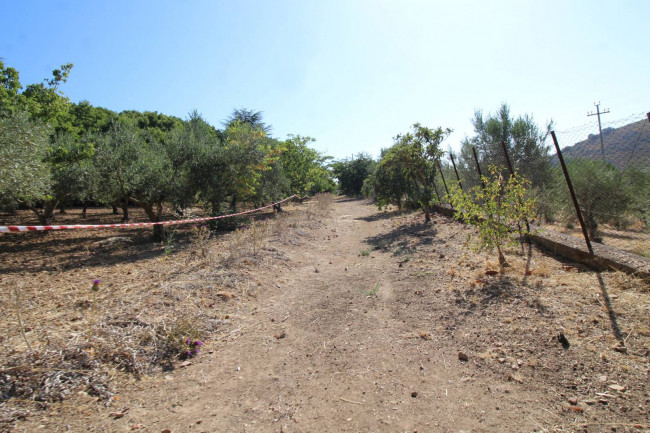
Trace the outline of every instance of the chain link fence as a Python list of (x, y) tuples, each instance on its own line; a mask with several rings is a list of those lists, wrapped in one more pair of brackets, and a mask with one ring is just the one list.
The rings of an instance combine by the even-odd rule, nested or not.
[[(484, 175), (489, 174), (489, 165), (497, 166), (500, 172), (507, 176), (512, 169), (530, 181), (530, 190), (537, 200), (537, 218), (535, 224), (551, 230), (578, 237), (585, 243), (584, 235), (593, 243), (600, 243), (650, 258), (650, 114), (642, 113), (608, 121), (609, 113), (601, 118), (601, 128), (596, 118), (591, 122), (573, 128), (540, 134), (522, 135), (486, 145), (466, 143), (458, 154), (449, 153), (441, 162), (436, 179), (436, 186), (440, 200), (444, 204), (450, 203), (447, 196), (450, 185), (459, 183), (465, 189), (481, 186), (479, 171)], [(580, 214), (579, 217), (555, 145), (554, 138), (561, 151)]]

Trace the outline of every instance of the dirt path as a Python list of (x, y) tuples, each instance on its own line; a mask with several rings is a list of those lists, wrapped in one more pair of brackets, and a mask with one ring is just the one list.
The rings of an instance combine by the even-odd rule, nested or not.
[(197, 431), (211, 432), (350, 431), (469, 431), (473, 428), (490, 429), (499, 426), (508, 429), (508, 419), (518, 420), (509, 427), (527, 432), (535, 427), (526, 416), (526, 402), (537, 400), (535, 394), (515, 395), (510, 384), (499, 384), (493, 391), (485, 381), (473, 379), (473, 364), (458, 361), (458, 347), (438, 339), (435, 331), (437, 318), (423, 309), (412, 311), (402, 292), (413, 292), (424, 288), (401, 283), (398, 260), (391, 255), (370, 251), (367, 240), (386, 233), (390, 225), (383, 219), (372, 220), (377, 208), (358, 201), (339, 201), (328, 224), (316, 232), (311, 240), (290, 253), (290, 269), (281, 271), (263, 285), (269, 289), (260, 292), (259, 307), (247, 320), (231, 342), (216, 346), (214, 352), (191, 366), (168, 375), (165, 383), (153, 383), (130, 397), (129, 425), (142, 424), (152, 431), (185, 431), (193, 425)]
[[(542, 270), (528, 273), (523, 287), (516, 290), (514, 277), (494, 284), (483, 277), (485, 260), (466, 253), (461, 244), (469, 228), (439, 216), (431, 227), (419, 224), (419, 216), (386, 218), (365, 201), (338, 199), (329, 218), (318, 228), (304, 234), (302, 246), (277, 245), (286, 259), (273, 264), (260, 278), (253, 302), (238, 315), (234, 329), (207, 344), (207, 351), (186, 367), (136, 382), (120, 393), (119, 405), (68, 422), (68, 431), (235, 432), (432, 432), (579, 430), (577, 422), (623, 420), (640, 423), (647, 413), (643, 399), (648, 384), (635, 382), (626, 372), (609, 368), (607, 382), (593, 386), (605, 369), (596, 353), (565, 351), (553, 338), (559, 330), (574, 335), (550, 301), (544, 301), (542, 280), (555, 287), (559, 280), (548, 279), (551, 272), (561, 272), (562, 263), (542, 264), (543, 257), (534, 256), (529, 264)], [(619, 419), (612, 406), (584, 404), (583, 399), (617, 381), (638, 392), (639, 401), (621, 395), (617, 401), (628, 412)], [(601, 320), (602, 338), (609, 344), (606, 318)], [(130, 408), (116, 420), (108, 414), (121, 408)], [(581, 398), (578, 402), (566, 403), (574, 395)], [(467, 360), (459, 360), (459, 351), (469, 356)]]

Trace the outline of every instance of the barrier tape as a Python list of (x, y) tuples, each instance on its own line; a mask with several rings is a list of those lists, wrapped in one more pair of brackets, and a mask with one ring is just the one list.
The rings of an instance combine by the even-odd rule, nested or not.
[(191, 219), (156, 222), (128, 223), (91, 225), (59, 225), (37, 226), (0, 226), (0, 233), (34, 231), (57, 230), (80, 229), (118, 228), (131, 227), (136, 227), (162, 225), (173, 225), (182, 224), (220, 219), (248, 214), (272, 207), (285, 202), (298, 196), (295, 194), (280, 201), (255, 209), (237, 213), (212, 217), (197, 218)]

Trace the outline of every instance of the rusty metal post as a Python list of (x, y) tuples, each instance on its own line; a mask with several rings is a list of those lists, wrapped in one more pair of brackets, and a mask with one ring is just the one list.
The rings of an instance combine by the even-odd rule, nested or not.
[(453, 156), (453, 155), (450, 151), (449, 155), (454, 169), (455, 174), (457, 178), (458, 184), (462, 192), (463, 188), (462, 185), (456, 166)]
[(448, 196), (450, 196), (444, 176), (441, 165), (440, 160), (437, 160), (439, 169), (445, 190)]
[(439, 193), (437, 187), (435, 180), (433, 180), (433, 182), (434, 190), (437, 196), (440, 203), (442, 203), (442, 201)]
[(585, 224), (577, 200), (562, 154), (554, 131), (551, 131), (551, 134), (560, 164), (562, 168), (565, 178), (575, 209), (589, 252), (589, 253), (593, 255), (593, 249), (589, 239)]
[(505, 156), (509, 171), (511, 176), (514, 175), (513, 165), (512, 165), (505, 141), (501, 141), (502, 146), (503, 150)]
[(476, 151), (474, 146), (472, 146), (472, 150), (476, 165), (479, 176), (479, 178), (481, 182), (482, 187), (484, 190), (486, 186), (484, 181), (478, 159)]

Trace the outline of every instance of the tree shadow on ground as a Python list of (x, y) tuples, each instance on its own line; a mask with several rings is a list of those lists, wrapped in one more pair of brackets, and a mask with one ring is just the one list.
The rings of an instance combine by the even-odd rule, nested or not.
[[(14, 239), (0, 239), (0, 255), (4, 257), (2, 271), (6, 273), (41, 272), (54, 272), (104, 266), (119, 263), (132, 263), (166, 255), (172, 257), (179, 252), (190, 247), (192, 242), (188, 231), (177, 231), (168, 245), (152, 241), (152, 234), (149, 230), (135, 233), (117, 233), (113, 232), (100, 235), (96, 233), (80, 237), (64, 238), (56, 238), (50, 234), (45, 234), (37, 232), (20, 234), (23, 238), (18, 240)], [(117, 242), (102, 244), (103, 241), (110, 241), (112, 238), (124, 238)], [(16, 256), (29, 256), (19, 260)], [(166, 250), (167, 245), (171, 247)]]
[(413, 211), (401, 210), (395, 210), (393, 211), (387, 211), (379, 212), (369, 216), (355, 218), (355, 220), (359, 220), (367, 222), (373, 222), (390, 219), (398, 216), (406, 214)]
[(351, 202), (356, 201), (360, 201), (365, 200), (365, 198), (359, 197), (351, 197), (343, 196), (343, 197), (335, 199), (335, 202), (340, 203)]
[(402, 225), (398, 226), (389, 232), (367, 238), (365, 242), (373, 247), (377, 250), (391, 250), (394, 257), (415, 252), (418, 247), (433, 244), (437, 231), (432, 224), (417, 223), (412, 225)]
[(455, 327), (462, 323), (465, 317), (480, 315), (488, 315), (488, 310), (493, 310), (494, 307), (505, 307), (516, 302), (518, 307), (512, 309), (513, 315), (516, 308), (525, 308), (533, 310), (542, 317), (551, 317), (552, 313), (542, 302), (539, 297), (534, 296), (529, 287), (524, 285), (517, 280), (505, 275), (501, 275), (477, 280), (473, 286), (466, 290), (453, 289), (454, 301), (463, 311), (455, 318)]

